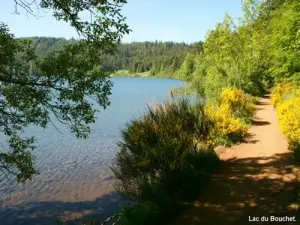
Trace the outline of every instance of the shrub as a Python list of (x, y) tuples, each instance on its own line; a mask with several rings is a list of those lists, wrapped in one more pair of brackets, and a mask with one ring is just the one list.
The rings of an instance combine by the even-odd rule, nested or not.
[[(129, 223), (132, 220), (130, 215), (137, 215), (137, 217), (142, 217), (143, 213), (146, 213), (145, 217), (158, 218), (171, 214), (177, 210), (178, 203), (182, 200), (193, 200), (210, 179), (211, 175), (219, 166), (219, 159), (212, 148), (202, 146), (198, 143), (202, 141), (205, 142), (210, 132), (212, 125), (211, 121), (205, 117), (203, 105), (199, 104), (193, 106), (185, 99), (179, 99), (166, 102), (157, 106), (155, 109), (149, 108), (148, 113), (141, 118), (130, 122), (122, 133), (122, 141), (119, 143), (120, 151), (116, 156), (114, 165), (112, 169), (115, 177), (115, 188), (121, 194), (138, 202), (138, 207), (133, 212), (123, 215), (121, 220), (127, 221), (127, 224), (135, 224), (135, 222)], [(144, 221), (137, 224), (149, 224)], [(157, 209), (163, 214), (158, 215)], [(151, 220), (152, 224), (157, 224)]]
[(161, 218), (160, 214), (161, 214), (157, 205), (151, 202), (143, 202), (131, 208), (127, 207), (126, 207), (122, 209), (121, 216), (120, 220), (118, 224), (121, 225), (147, 225), (158, 224), (159, 219)]
[(247, 129), (252, 120), (255, 110), (253, 102), (254, 102), (254, 99), (241, 90), (234, 88), (225, 88), (220, 94), (219, 98), (218, 103), (211, 104), (207, 106), (205, 112), (207, 117), (215, 123), (212, 129), (210, 129), (209, 142), (212, 146), (219, 145), (230, 145), (236, 143), (241, 142), (246, 134)]
[(198, 105), (197, 110), (193, 107), (184, 98), (176, 101), (166, 102), (157, 106), (156, 109), (149, 109), (148, 113), (140, 119), (133, 120), (122, 133), (122, 137), (123, 141), (119, 143), (120, 151), (117, 155), (115, 162), (115, 166), (112, 168), (116, 178), (116, 187), (118, 191), (129, 197), (136, 199), (141, 195), (141, 190), (149, 185), (153, 185), (163, 179), (172, 179), (174, 171), (180, 170), (186, 166), (187, 157), (191, 154), (200, 154), (196, 147), (197, 142), (206, 139), (209, 133), (210, 121), (205, 118), (204, 114), (203, 107)]
[(284, 136), (287, 138), (288, 142), (289, 149), (293, 151), (296, 162), (300, 162), (300, 89), (290, 83), (282, 84), (278, 83), (271, 97), (272, 102), (276, 109), (278, 117), (280, 128)]
[(248, 95), (242, 90), (235, 88), (225, 88), (220, 95), (220, 98), (221, 104), (229, 105), (231, 112), (238, 118), (245, 120), (246, 123), (250, 123), (252, 116), (254, 115), (255, 109), (253, 102), (253, 98), (249, 95)]
[(294, 153), (294, 157), (296, 162), (300, 162), (300, 141), (296, 142), (294, 142), (291, 147), (291, 149), (292, 149)]
[(215, 121), (214, 126), (210, 131), (210, 142), (213, 146), (218, 145), (230, 145), (241, 141), (245, 135), (247, 130), (247, 126), (242, 122), (242, 120), (236, 117), (231, 110), (230, 106), (227, 104), (222, 104), (219, 106), (209, 106), (206, 110), (206, 114), (211, 120)]
[(300, 97), (298, 97), (286, 101), (281, 104), (277, 107), (278, 117), (280, 128), (285, 137), (288, 139), (290, 148), (293, 149), (294, 143), (298, 143), (300, 140)]
[(292, 89), (293, 89), (292, 85), (288, 83), (285, 84), (279, 83), (278, 82), (273, 92), (272, 93), (271, 97), (271, 101), (275, 108), (284, 101), (284, 96), (290, 93), (291, 93)]

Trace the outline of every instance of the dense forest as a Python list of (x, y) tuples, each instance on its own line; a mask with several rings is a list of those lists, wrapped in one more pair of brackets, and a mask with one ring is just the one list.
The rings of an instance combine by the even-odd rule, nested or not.
[(300, 5), (298, 0), (275, 0), (259, 1), (249, 0), (244, 2), (243, 8), (244, 12), (244, 17), (237, 23), (227, 14), (222, 22), (218, 23), (214, 29), (209, 31), (203, 46), (203, 51), (199, 54), (190, 54), (186, 57), (179, 73), (190, 80), (190, 89), (196, 91), (200, 96), (204, 95), (211, 99), (215, 99), (224, 87), (232, 86), (243, 90), (246, 92), (257, 96), (262, 94), (275, 83), (281, 81), (288, 81), (299, 84), (300, 78), (300, 35), (299, 31), (300, 23)]
[[(202, 42), (191, 45), (185, 43), (165, 42), (157, 41), (155, 42), (142, 42), (124, 43), (118, 46), (116, 53), (111, 55), (109, 54), (101, 54), (100, 64), (103, 71), (109, 71), (128, 70), (130, 74), (139, 73), (150, 71), (152, 76), (158, 75), (171, 76), (179, 69), (185, 58), (188, 52), (197, 51), (202, 48)], [(60, 50), (66, 45), (77, 42), (75, 39), (70, 39), (47, 37), (30, 37), (25, 39), (27, 39), (31, 41), (36, 54), (40, 57), (44, 57), (53, 52)]]

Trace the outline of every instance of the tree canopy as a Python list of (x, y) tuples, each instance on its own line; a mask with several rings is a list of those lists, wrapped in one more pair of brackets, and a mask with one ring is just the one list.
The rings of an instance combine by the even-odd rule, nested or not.
[[(31, 178), (37, 172), (35, 168), (31, 150), (35, 148), (35, 137), (25, 137), (23, 130), (31, 124), (45, 128), (53, 115), (61, 122), (67, 124), (77, 137), (86, 138), (90, 132), (89, 124), (95, 121), (95, 115), (96, 111), (88, 97), (94, 99), (101, 107), (106, 108), (109, 104), (108, 96), (112, 85), (110, 81), (106, 79), (107, 75), (98, 68), (100, 54), (114, 53), (123, 35), (131, 31), (125, 22), (125, 18), (120, 12), (122, 6), (127, 0), (98, 1), (80, 0), (44, 0), (28, 2), (19, 0), (14, 0), (16, 14), (22, 10), (34, 16), (38, 16), (33, 8), (36, 7), (51, 11), (56, 19), (67, 22), (76, 29), (80, 37), (79, 41), (65, 45), (61, 48), (52, 52), (44, 57), (38, 57), (30, 41), (17, 39), (9, 32), (9, 28), (4, 24), (0, 22), (0, 130), (8, 140), (0, 150), (0, 170), (7, 175), (12, 174), (21, 182)], [(79, 16), (83, 12), (88, 12), (91, 16), (91, 20), (85, 21)]]
[(261, 95), (277, 81), (291, 81), (299, 84), (300, 80), (300, 35), (299, 31), (300, 23), (300, 3), (296, 0), (243, 0), (244, 17), (238, 22), (235, 21), (227, 14), (222, 22), (218, 23), (214, 29), (209, 31), (203, 45), (203, 51), (199, 53), (190, 54), (186, 57), (181, 69), (181, 74), (190, 81), (190, 88), (198, 93), (201, 97), (205, 96), (208, 99), (213, 99), (217, 97), (224, 87), (235, 87), (257, 96)]

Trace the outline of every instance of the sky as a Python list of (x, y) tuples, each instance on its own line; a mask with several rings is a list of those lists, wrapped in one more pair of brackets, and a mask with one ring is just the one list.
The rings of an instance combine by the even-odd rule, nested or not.
[[(241, 7), (241, 0), (128, 0), (128, 3), (123, 7), (122, 11), (123, 15), (127, 17), (127, 23), (132, 31), (129, 35), (124, 36), (121, 42), (146, 41), (170, 41), (191, 43), (197, 41), (204, 40), (208, 30), (214, 28), (217, 22), (221, 22), (226, 12), (236, 20), (243, 15)], [(66, 23), (61, 21), (57, 21), (52, 17), (51, 13), (44, 12), (40, 12), (38, 19), (32, 16), (27, 16), (25, 12), (20, 9), (20, 15), (13, 14), (15, 8), (14, 1), (10, 0), (1, 0), (0, 7), (0, 21), (8, 25), (11, 33), (18, 37), (41, 36), (54, 37), (77, 38), (76, 31)]]

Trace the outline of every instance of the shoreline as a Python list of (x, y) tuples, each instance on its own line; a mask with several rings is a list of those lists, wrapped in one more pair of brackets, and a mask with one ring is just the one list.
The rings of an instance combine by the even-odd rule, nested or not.
[(148, 78), (160, 78), (176, 80), (184, 81), (186, 81), (177, 77), (174, 77), (166, 75), (150, 75), (150, 71), (145, 72), (141, 73), (130, 74), (129, 71), (117, 71), (109, 76), (110, 78), (117, 77), (128, 77), (135, 78), (133, 77)]

